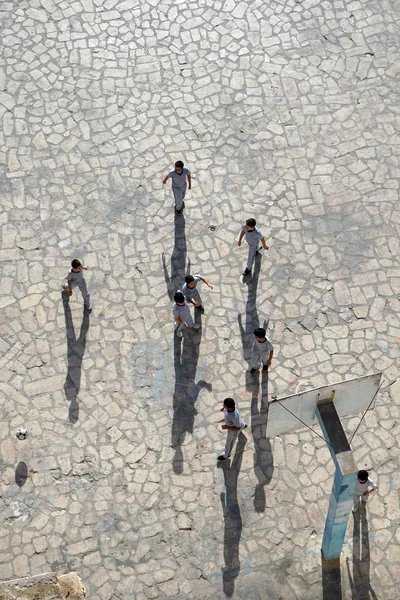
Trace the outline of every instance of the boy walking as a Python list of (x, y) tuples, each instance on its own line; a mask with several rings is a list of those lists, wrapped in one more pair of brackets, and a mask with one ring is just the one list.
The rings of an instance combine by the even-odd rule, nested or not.
[(201, 324), (196, 324), (193, 320), (188, 306), (185, 301), (185, 298), (182, 292), (178, 290), (174, 295), (173, 314), (175, 321), (176, 326), (175, 333), (178, 337), (183, 337), (182, 328), (188, 328), (199, 329)]
[(235, 402), (232, 398), (226, 398), (223, 403), (223, 407), (220, 410), (224, 412), (224, 424), (222, 425), (222, 429), (227, 430), (227, 438), (224, 452), (217, 458), (220, 462), (230, 457), (234, 443), (238, 437), (241, 430), (247, 428), (247, 424), (242, 421), (239, 411), (236, 407)]
[(361, 502), (366, 503), (369, 495), (377, 489), (377, 485), (369, 478), (369, 473), (365, 470), (360, 470), (357, 475), (357, 480), (354, 493), (353, 500), (353, 512), (357, 511), (359, 507)]
[(200, 275), (186, 275), (185, 278), (185, 283), (183, 286), (182, 291), (185, 297), (185, 299), (199, 309), (202, 314), (204, 313), (204, 309), (199, 291), (197, 285), (198, 282), (204, 282), (211, 290), (214, 287), (204, 278)]
[(62, 290), (70, 296), (72, 295), (74, 288), (79, 287), (84, 301), (84, 308), (90, 312), (92, 311), (92, 307), (90, 303), (90, 295), (88, 291), (85, 279), (84, 279), (82, 270), (88, 270), (88, 266), (82, 266), (81, 261), (75, 258), (71, 263), (71, 268), (68, 272), (66, 280), (62, 285)]
[(241, 246), (243, 237), (245, 237), (248, 247), (248, 257), (246, 267), (243, 273), (244, 276), (250, 274), (254, 261), (256, 253), (260, 251), (263, 246), (264, 250), (269, 250), (262, 233), (256, 226), (256, 221), (254, 218), (246, 219), (246, 223), (242, 227), (238, 242), (238, 246)]
[(251, 357), (251, 373), (253, 374), (262, 366), (264, 371), (269, 369), (267, 368), (271, 365), (274, 349), (270, 339), (266, 335), (266, 330), (262, 327), (254, 329), (254, 335), (255, 339), (253, 343)]
[(187, 183), (189, 191), (191, 188), (191, 175), (189, 170), (184, 167), (184, 163), (178, 160), (175, 164), (175, 169), (169, 171), (168, 175), (162, 180), (164, 185), (170, 177), (172, 181), (172, 189), (175, 200), (175, 210), (178, 215), (180, 215), (185, 207), (184, 198), (186, 193)]

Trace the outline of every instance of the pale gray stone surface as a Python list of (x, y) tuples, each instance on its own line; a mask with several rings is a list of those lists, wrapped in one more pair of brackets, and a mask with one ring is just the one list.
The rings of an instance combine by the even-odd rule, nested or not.
[[(7, 0), (0, 5), (2, 56), (0, 64), (1, 268), (0, 305), (1, 493), (0, 580), (53, 571), (79, 571), (91, 600), (166, 598), (185, 599), (300, 599), (398, 598), (399, 562), (399, 433), (400, 243), (398, 101), (398, 3), (387, 0), (261, 2), (257, 0), (171, 3), (124, 0)], [(357, 377), (382, 370), (383, 386), (352, 443), (358, 466), (370, 469), (380, 488), (348, 530), (341, 566), (342, 592), (338, 587), (338, 571), (322, 564), (319, 553), (334, 466), (322, 439), (308, 430), (268, 441), (264, 426), (266, 397), (294, 392), (297, 387)], [(201, 330), (174, 342), (170, 298), (190, 265), (191, 272), (201, 272), (215, 287), (203, 290), (205, 309)], [(220, 401), (229, 394), (237, 399), (247, 427), (232, 463), (217, 467), (216, 458), (225, 443), (218, 424)], [(242, 222), (254, 215), (271, 249), (257, 260), (252, 279), (241, 282), (246, 250), (235, 244)], [(246, 375), (253, 328), (265, 322), (276, 350), (268, 381)], [(59, 286), (74, 255), (85, 261), (94, 311), (85, 316), (79, 292), (63, 307)], [(174, 218), (172, 191), (160, 181), (177, 159), (184, 159), (193, 176), (193, 190), (187, 193), (184, 217)], [(30, 429), (25, 443), (14, 438), (19, 425)], [(350, 437), (357, 427), (359, 415), (344, 422)], [(24, 485), (15, 473), (24, 462), (29, 475)]]

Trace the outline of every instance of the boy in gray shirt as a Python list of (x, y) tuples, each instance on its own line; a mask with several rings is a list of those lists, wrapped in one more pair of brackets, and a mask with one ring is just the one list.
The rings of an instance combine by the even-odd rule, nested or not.
[(92, 307), (90, 303), (90, 295), (88, 291), (85, 279), (84, 279), (82, 270), (88, 270), (88, 266), (82, 266), (81, 261), (75, 258), (71, 263), (71, 268), (68, 272), (67, 277), (67, 281), (62, 284), (62, 290), (70, 296), (73, 294), (72, 290), (78, 286), (80, 290), (84, 301), (84, 308), (90, 312), (92, 311)]
[(356, 512), (360, 506), (360, 502), (367, 502), (368, 496), (377, 489), (377, 485), (369, 478), (369, 473), (365, 470), (360, 470), (357, 475), (357, 481), (355, 485), (353, 500), (353, 512)]
[(186, 168), (184, 168), (184, 163), (181, 161), (177, 161), (175, 164), (175, 169), (169, 171), (168, 175), (162, 180), (164, 185), (170, 177), (172, 181), (172, 190), (174, 195), (175, 201), (175, 209), (177, 214), (181, 214), (185, 206), (184, 199), (186, 193), (187, 183), (189, 191), (191, 188), (191, 176), (190, 171)]
[(176, 324), (178, 325), (175, 331), (176, 337), (183, 337), (182, 328), (186, 327), (187, 328), (199, 329), (201, 324), (196, 324), (193, 320), (188, 306), (185, 301), (185, 298), (182, 291), (178, 290), (174, 295), (173, 314)]
[(239, 411), (236, 407), (235, 402), (232, 398), (226, 398), (223, 403), (223, 407), (220, 409), (224, 414), (224, 424), (222, 425), (222, 429), (227, 430), (227, 438), (224, 451), (218, 458), (219, 462), (228, 458), (231, 454), (234, 443), (238, 437), (241, 430), (246, 428), (247, 424), (242, 421)]
[(256, 221), (254, 218), (246, 219), (246, 223), (242, 227), (238, 242), (238, 246), (240, 247), (242, 242), (243, 237), (245, 237), (248, 247), (248, 257), (246, 267), (243, 274), (245, 276), (251, 273), (252, 265), (253, 265), (256, 253), (260, 251), (262, 247), (266, 250), (269, 250), (262, 233), (256, 226)]
[(204, 309), (200, 295), (197, 285), (198, 282), (204, 282), (211, 290), (214, 287), (204, 278), (200, 275), (186, 275), (185, 278), (185, 283), (182, 289), (185, 299), (191, 303), (200, 310), (201, 313), (204, 313)]
[(267, 370), (271, 364), (274, 350), (272, 343), (266, 335), (266, 332), (264, 328), (256, 328), (254, 332), (255, 339), (253, 343), (251, 357), (251, 373), (253, 374), (263, 365), (263, 370)]

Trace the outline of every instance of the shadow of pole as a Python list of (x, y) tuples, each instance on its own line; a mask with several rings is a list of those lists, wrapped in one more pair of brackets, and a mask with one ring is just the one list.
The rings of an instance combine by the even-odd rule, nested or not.
[(87, 333), (88, 333), (90, 321), (88, 311), (84, 310), (80, 332), (78, 340), (76, 339), (72, 316), (68, 298), (66, 294), (63, 294), (63, 301), (67, 338), (67, 360), (68, 362), (66, 380), (64, 385), (64, 389), (67, 399), (70, 403), (69, 412), (69, 422), (76, 423), (79, 418), (79, 406), (77, 398), (80, 388), (82, 363), (85, 350)]
[(228, 597), (233, 597), (235, 588), (235, 581), (239, 574), (240, 570), (239, 547), (242, 529), (242, 519), (237, 497), (237, 486), (244, 450), (247, 440), (246, 436), (241, 432), (239, 435), (235, 455), (230, 466), (230, 459), (218, 463), (218, 468), (223, 469), (226, 492), (221, 494), (221, 500), (224, 517), (224, 556), (225, 566), (222, 570), (223, 574), (223, 592)]
[(340, 558), (338, 559), (326, 561), (321, 554), (322, 578), (322, 600), (342, 600), (341, 575), (340, 562)]
[[(254, 444), (254, 469), (258, 482), (255, 489), (254, 498), (254, 507), (257, 512), (264, 512), (266, 507), (265, 486), (271, 481), (274, 469), (271, 443), (266, 436), (266, 428), (268, 412), (268, 371), (261, 371), (261, 398), (259, 402), (260, 390), (260, 375), (258, 371), (253, 375), (249, 372), (251, 360), (251, 349), (254, 338), (254, 331), (259, 325), (259, 318), (256, 304), (258, 283), (261, 265), (261, 256), (256, 254), (253, 276), (243, 277), (248, 286), (248, 296), (246, 304), (246, 323), (243, 327), (241, 315), (238, 315), (238, 320), (242, 343), (244, 361), (248, 363), (246, 369), (246, 389), (251, 395), (251, 427)], [(263, 327), (267, 330), (268, 322), (264, 320)]]
[(348, 574), (351, 587), (353, 600), (364, 600), (371, 599), (378, 600), (378, 597), (371, 586), (370, 575), (370, 560), (369, 537), (369, 531), (366, 510), (366, 503), (360, 501), (360, 506), (358, 510), (353, 513), (354, 520), (353, 531), (353, 577), (351, 577), (348, 561), (347, 564)]
[(193, 433), (194, 419), (197, 413), (195, 406), (197, 400), (201, 389), (205, 388), (211, 391), (212, 386), (204, 381), (195, 382), (196, 373), (199, 355), (202, 334), (201, 329), (193, 331), (188, 331), (184, 330), (182, 338), (175, 336), (174, 343), (174, 358), (175, 386), (173, 398), (173, 416), (171, 436), (171, 446), (176, 450), (173, 459), (173, 469), (176, 474), (183, 473), (183, 458), (182, 445), (184, 444), (186, 433)]

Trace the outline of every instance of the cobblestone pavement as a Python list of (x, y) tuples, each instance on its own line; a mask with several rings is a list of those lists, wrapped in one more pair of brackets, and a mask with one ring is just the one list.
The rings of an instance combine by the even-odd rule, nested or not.
[[(3, 0), (0, 6), (3, 50), (0, 69), (1, 165), (1, 415), (0, 435), (2, 475), (0, 547), (0, 580), (53, 570), (80, 572), (92, 600), (131, 599), (333, 599), (400, 599), (399, 450), (400, 225), (398, 148), (399, 2), (384, 0), (312, 0), (180, 2), (149, 0)], [(308, 430), (268, 440), (264, 427), (268, 397), (382, 370), (384, 385), (352, 444), (359, 468), (368, 468), (380, 487), (363, 513), (351, 518), (340, 566), (321, 564), (320, 547), (334, 468), (324, 441)], [(174, 340), (170, 296), (188, 270), (203, 274), (215, 287), (203, 290), (206, 310), (200, 331)], [(230, 462), (215, 463), (225, 439), (218, 426), (220, 401), (229, 394), (235, 398), (248, 425)], [(254, 215), (270, 246), (246, 282), (241, 279), (247, 249), (236, 247), (240, 224)], [(269, 378), (246, 375), (253, 327), (266, 322), (276, 350)], [(94, 313), (85, 316), (79, 292), (63, 305), (59, 287), (74, 255), (85, 260)], [(174, 218), (171, 188), (160, 182), (175, 160), (182, 158), (193, 173), (193, 190), (187, 194), (184, 216)], [(25, 443), (15, 439), (15, 430), (23, 424), (31, 433)], [(353, 433), (360, 418), (345, 419), (346, 432)]]

